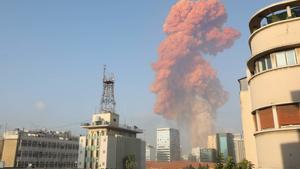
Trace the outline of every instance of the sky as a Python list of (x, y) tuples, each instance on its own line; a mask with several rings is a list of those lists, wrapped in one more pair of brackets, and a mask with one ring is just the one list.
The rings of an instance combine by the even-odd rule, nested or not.
[[(55, 130), (70, 130), (75, 134), (85, 134), (85, 130), (79, 128), (80, 123), (90, 121), (92, 115), (99, 107), (102, 90), (102, 67), (106, 63), (108, 71), (114, 73), (116, 79), (115, 94), (117, 105), (117, 112), (120, 116), (121, 123), (138, 126), (146, 131), (141, 137), (151, 144), (155, 144), (155, 131), (157, 127), (173, 127), (174, 123), (154, 114), (153, 107), (155, 96), (149, 89), (154, 80), (154, 73), (150, 65), (157, 60), (157, 48), (165, 36), (161, 28), (170, 9), (176, 2), (175, 0), (142, 0), (120, 1), (98, 0), (85, 1), (73, 0), (51, 1), (27, 0), (29, 1), (1, 0), (0, 6), (0, 130), (19, 128), (47, 128)], [(217, 131), (241, 132), (238, 79), (245, 76), (245, 66), (250, 53), (248, 46), (248, 39), (249, 35), (248, 24), (249, 18), (259, 9), (279, 0), (222, 0), (228, 12), (228, 20), (226, 25), (233, 27), (241, 32), (241, 36), (230, 49), (228, 49), (209, 60), (216, 70), (223, 86), (229, 93), (229, 100), (217, 113)]]

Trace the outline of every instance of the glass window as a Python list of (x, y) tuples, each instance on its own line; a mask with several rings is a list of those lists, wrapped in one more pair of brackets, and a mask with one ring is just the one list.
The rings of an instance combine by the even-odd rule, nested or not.
[(266, 57), (267, 70), (268, 69), (272, 69), (272, 66), (270, 56)]
[(288, 65), (292, 65), (296, 64), (296, 57), (295, 50), (288, 50), (290, 51), (286, 51), (286, 55), (287, 63)]
[(278, 67), (283, 66), (287, 65), (286, 64), (285, 52), (278, 52), (277, 54), (276, 52), (276, 57), (277, 65)]

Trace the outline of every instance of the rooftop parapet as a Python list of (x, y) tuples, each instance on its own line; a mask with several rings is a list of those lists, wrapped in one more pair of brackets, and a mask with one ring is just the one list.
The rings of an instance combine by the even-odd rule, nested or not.
[(250, 20), (249, 24), (250, 32), (252, 33), (261, 28), (269, 24), (274, 23), (280, 21), (286, 20), (297, 17), (300, 17), (300, 1), (298, 0), (286, 0), (288, 1), (284, 1), (273, 4), (264, 8), (256, 13)]

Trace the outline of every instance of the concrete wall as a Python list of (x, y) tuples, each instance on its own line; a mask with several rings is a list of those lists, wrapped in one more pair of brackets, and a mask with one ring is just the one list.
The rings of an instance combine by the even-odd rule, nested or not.
[[(253, 117), (251, 113), (251, 105), (250, 92), (247, 87), (246, 89), (240, 91), (240, 98), (241, 114), (243, 131), (244, 139), (245, 151), (245, 155), (246, 159), (250, 161), (256, 166), (257, 166), (256, 143), (255, 142), (255, 140), (254, 133), (256, 129)], [(246, 80), (248, 79), (243, 79)]]
[(298, 169), (300, 165), (300, 159), (299, 161), (300, 153), (300, 129), (280, 129), (278, 130), (274, 130), (262, 132), (255, 134), (256, 140), (259, 168), (285, 169)]
[(78, 159), (77, 162), (78, 168), (84, 168), (85, 156), (86, 140), (86, 136), (80, 136), (79, 141), (78, 155)]
[(249, 83), (251, 95), (252, 108), (251, 112), (260, 108), (278, 104), (298, 102), (300, 101), (300, 65), (293, 65), (295, 66), (290, 66), (271, 70), (253, 77)]
[(299, 44), (300, 35), (299, 32), (300, 22), (300, 18), (295, 18), (293, 19), (285, 20), (267, 25), (261, 28), (258, 31), (251, 35), (249, 42), (252, 53), (252, 56), (255, 56), (261, 53), (288, 46), (292, 46), (298, 44)]
[(18, 139), (5, 139), (4, 142), (2, 157), (2, 161), (4, 161), (5, 167), (16, 167), (14, 166), (15, 162), (16, 154), (18, 142)]

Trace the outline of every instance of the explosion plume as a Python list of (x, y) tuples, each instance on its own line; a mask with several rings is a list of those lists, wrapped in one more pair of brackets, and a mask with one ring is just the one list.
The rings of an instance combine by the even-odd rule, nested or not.
[(204, 59), (203, 54), (215, 55), (225, 49), (230, 47), (236, 39), (240, 36), (239, 32), (232, 28), (224, 28), (224, 23), (226, 22), (227, 16), (224, 5), (218, 0), (179, 0), (172, 8), (164, 24), (163, 29), (166, 34), (166, 38), (161, 43), (158, 50), (159, 57), (157, 62), (151, 65), (156, 73), (156, 78), (154, 83), (152, 84), (151, 89), (157, 96), (156, 102), (153, 111), (168, 119), (176, 120), (180, 126), (184, 126), (189, 133), (193, 146), (202, 146), (206, 145), (207, 135), (213, 133), (216, 114), (216, 110), (222, 106), (226, 101), (228, 96), (226, 91), (224, 91), (218, 78), (216, 72), (212, 67), (209, 62)]

